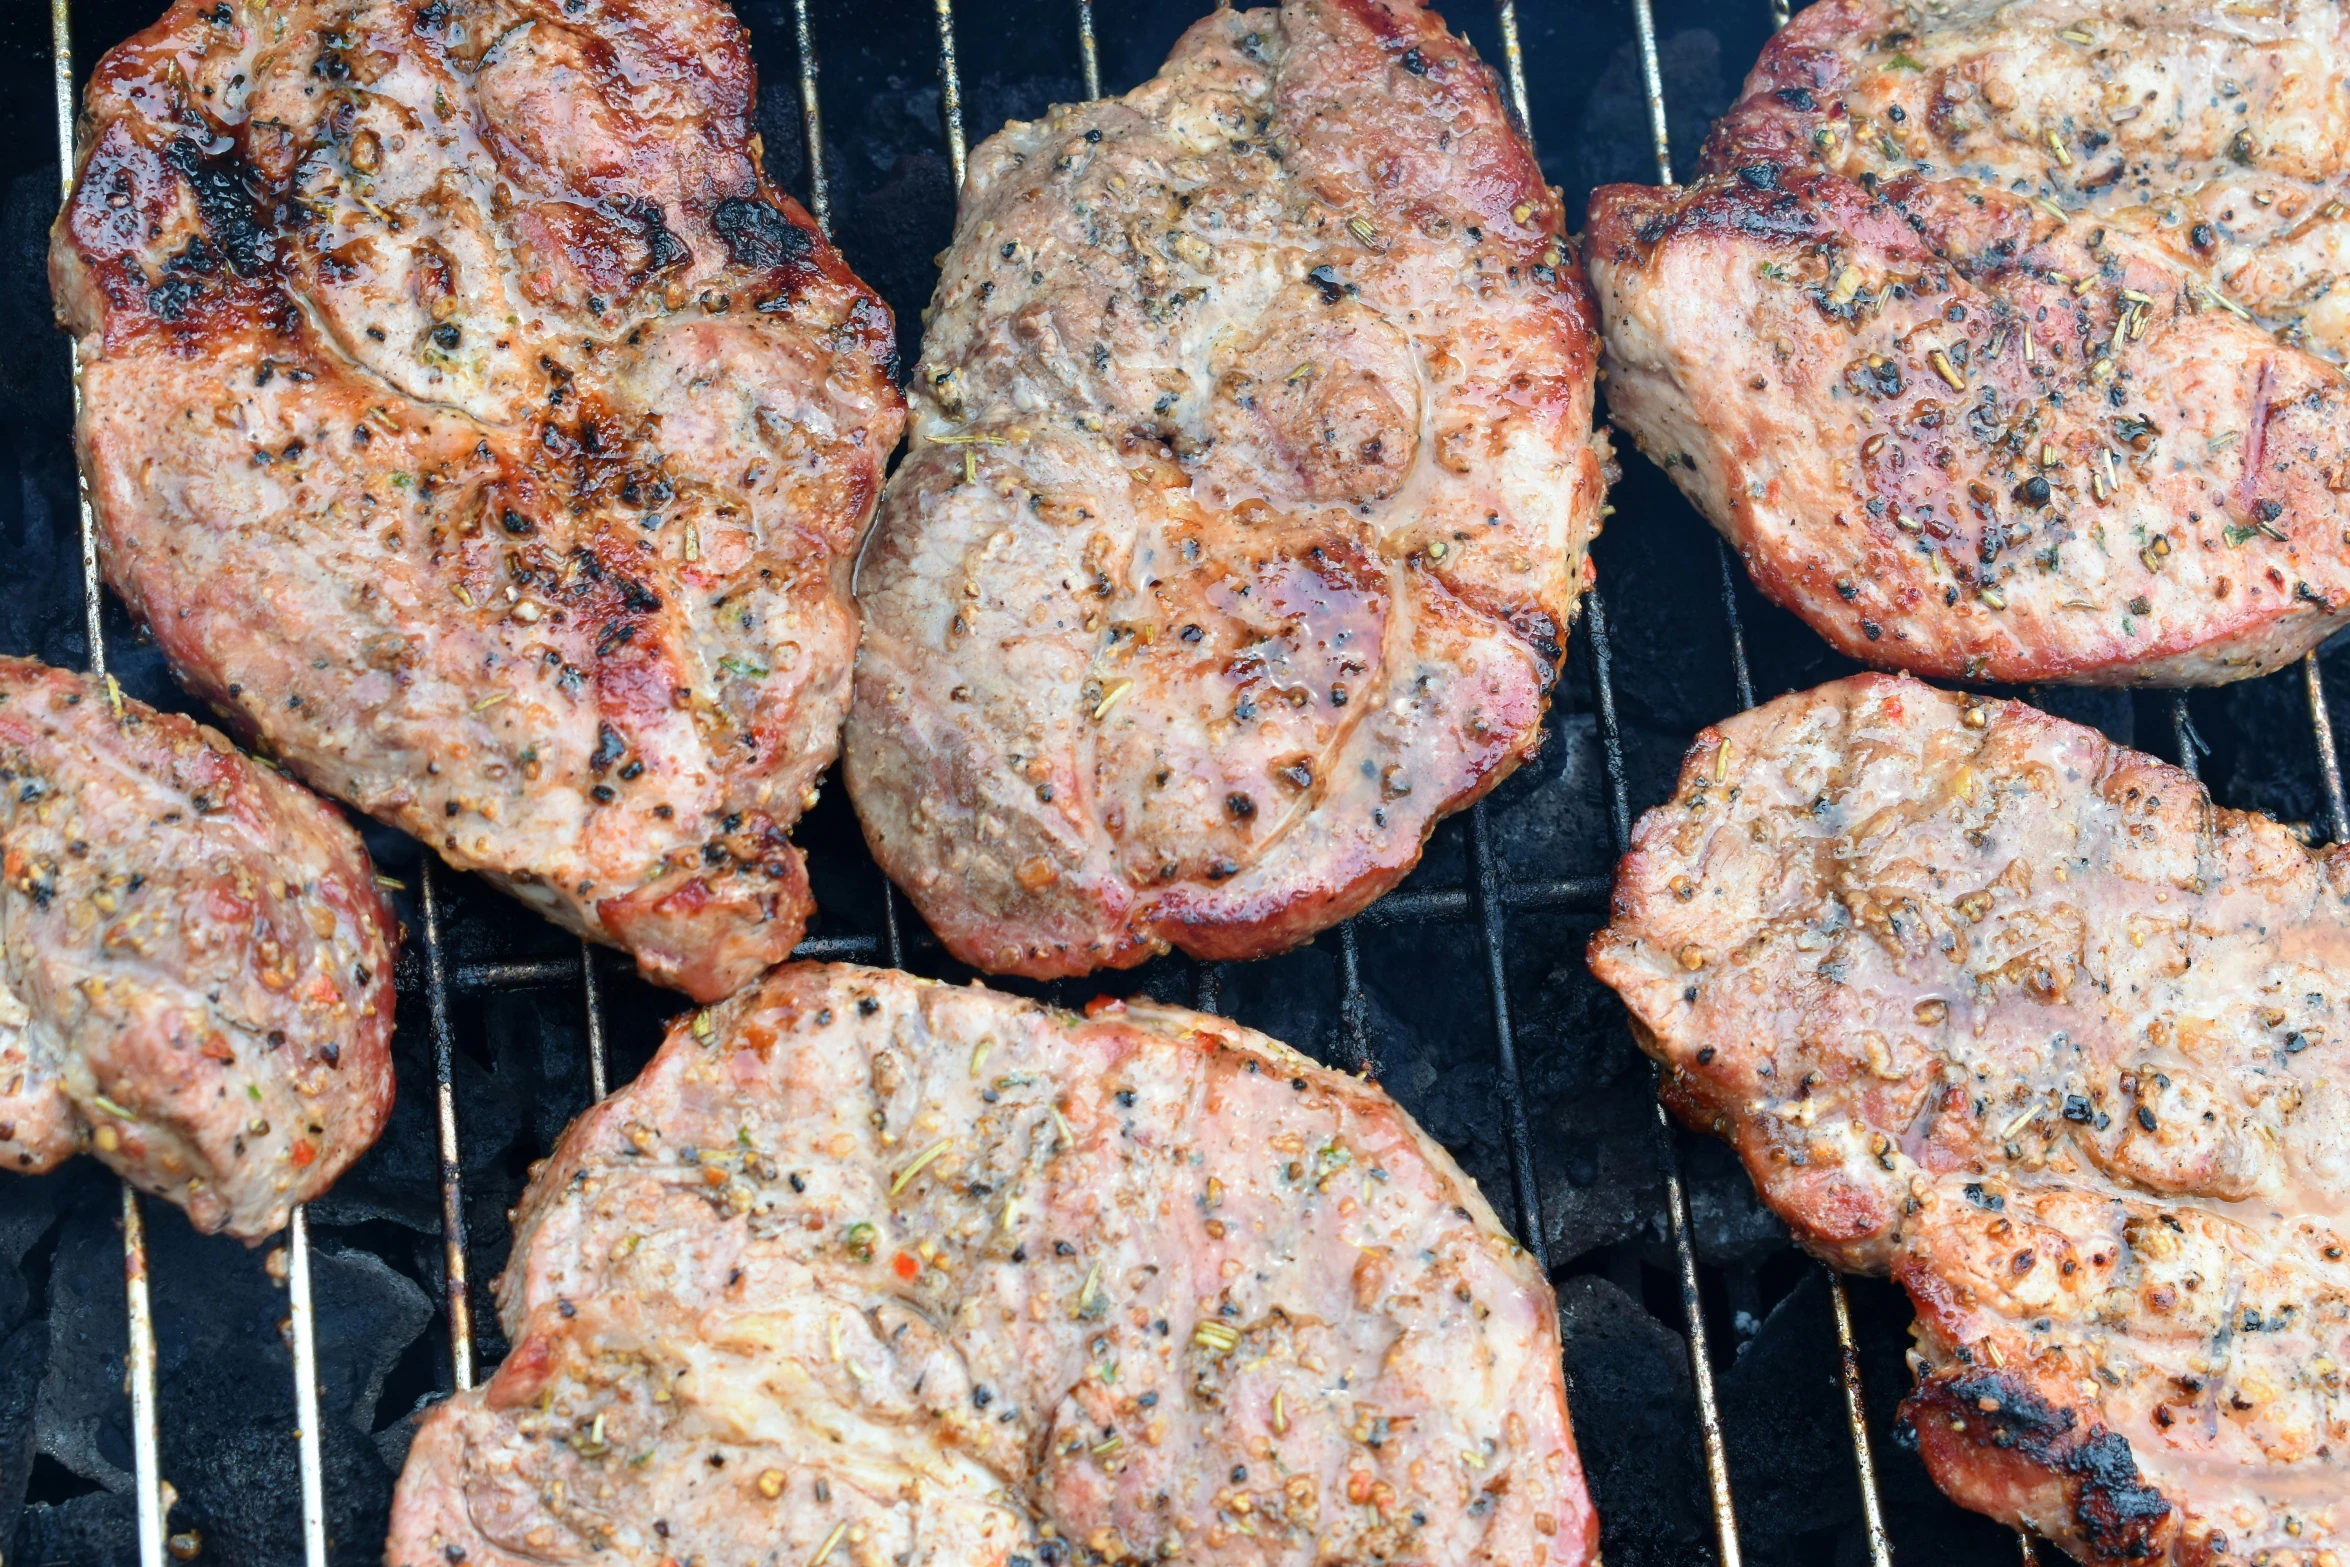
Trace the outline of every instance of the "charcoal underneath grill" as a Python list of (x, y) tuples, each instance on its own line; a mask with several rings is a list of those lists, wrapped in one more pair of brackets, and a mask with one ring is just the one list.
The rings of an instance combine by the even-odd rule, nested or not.
[[(1367, 1065), (1520, 1224), (1528, 1215), (1559, 1290), (1576, 1427), (1614, 1567), (1710, 1561), (1716, 1538), (1665, 1195), (1668, 1147), (1654, 1117), (1654, 1077), (1578, 954), (1597, 921), (1618, 833), (1608, 739), (1621, 743), (1623, 805), (1633, 812), (1663, 797), (1691, 733), (1741, 705), (1712, 539), (1662, 476), (1633, 457), (1596, 555), (1611, 642), (1603, 682), (1588, 619), (1578, 626), (1540, 760), (1437, 835), (1419, 872), (1346, 931), (1266, 963), (1208, 968), (1169, 958), (1130, 973), (1028, 989), (1076, 1005), (1103, 991), (1206, 1004), (1343, 1066)], [(0, 1178), (0, 1558), (17, 1567), (98, 1567), (137, 1560), (117, 1186), (86, 1161), (41, 1179)], [(431, 1044), (415, 891), (398, 894), (411, 939), (401, 972), (400, 1100), (385, 1138), (311, 1214), (327, 1525), (333, 1561), (374, 1563), (412, 1412), (449, 1388)], [(1773, 1566), (1869, 1560), (1824, 1274), (1794, 1250), (1723, 1148), (1677, 1136), (1744, 1560)], [(164, 1477), (174, 1489), (173, 1549), (203, 1563), (280, 1564), (303, 1559), (286, 1296), (261, 1251), (194, 1235), (167, 1205), (148, 1203)], [(0, 23), (0, 613), (0, 651), (86, 663), (66, 344), (49, 323), (43, 247), (57, 192), (45, 17), (19, 4)], [(579, 946), (464, 878), (440, 880), (478, 1365), (504, 1354), (487, 1291), (526, 1170), (590, 1096)], [(898, 310), (907, 362), (953, 210), (932, 7), (909, 0), (811, 0), (833, 227), (850, 260)], [(1595, 182), (1655, 177), (1629, 0), (1519, 0), (1533, 136), (1573, 212)], [(1909, 1313), (1897, 1290), (1863, 1280), (1851, 1286), (1869, 1427), (1893, 1553), (1908, 1566), (2015, 1559), (2014, 1537), (1944, 1502), (1894, 1436)], [(2191, 698), (2204, 773), (2223, 801), (2318, 825), (2329, 813), (2300, 670)], [(973, 135), (1082, 92), (1076, 0), (961, 1), (956, 11), (965, 120)], [(811, 937), (824, 950), (962, 980), (902, 904), (890, 905), (837, 787), (801, 828), (822, 913)], [(1765, 0), (1671, 0), (1655, 16), (1674, 158), (1684, 169), (1768, 31)], [(742, 0), (763, 71), (759, 124), (777, 181), (810, 188), (789, 0)], [(1849, 667), (1738, 581), (1733, 598), (1756, 691), (1765, 697), (1843, 674)], [(2167, 694), (2021, 693), (2126, 742), (2175, 758), (2180, 738)], [(633, 1075), (678, 1001), (597, 960), (613, 1081)], [(1148, 76), (1190, 13), (1104, 5), (1096, 19), (1103, 84), (1118, 91)], [(104, 627), (112, 668), (130, 695), (186, 710), (154, 650), (109, 602)], [(151, 19), (161, 0), (77, 0), (78, 65)], [(1504, 58), (1494, 10), (1466, 0), (1446, 12), (1492, 61)], [(418, 850), (396, 834), (368, 831), (382, 869), (416, 888)], [(2337, 726), (2350, 723), (2350, 650), (2325, 658)], [(1529, 1159), (1520, 1183), (1510, 1144), (1520, 1115)], [(1518, 1081), (1501, 1059), (1496, 977)]]

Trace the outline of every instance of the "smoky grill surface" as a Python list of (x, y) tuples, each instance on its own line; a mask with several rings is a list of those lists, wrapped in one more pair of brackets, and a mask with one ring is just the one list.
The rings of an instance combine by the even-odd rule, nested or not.
[[(1611, 647), (1603, 688), (1588, 624), (1576, 626), (1541, 754), (1474, 815), (1440, 828), (1419, 871), (1345, 931), (1265, 963), (1211, 967), (1166, 958), (1124, 974), (1017, 989), (1076, 1006), (1104, 991), (1210, 1006), (1343, 1068), (1366, 1063), (1541, 1252), (1559, 1289), (1575, 1428), (1614, 1567), (1712, 1561), (1715, 1536), (1663, 1197), (1666, 1153), (1653, 1112), (1654, 1077), (1579, 955), (1601, 912), (1619, 833), (1608, 740), (1620, 740), (1625, 812), (1663, 800), (1692, 733), (1741, 706), (1712, 536), (1658, 471), (1632, 458), (1595, 556)], [(328, 1530), (335, 1562), (375, 1563), (412, 1412), (450, 1387), (417, 848), (373, 826), (366, 836), (412, 935), (400, 974), (399, 1103), (379, 1145), (311, 1210)], [(118, 1189), (92, 1160), (41, 1178), (0, 1180), (0, 1559), (22, 1567), (136, 1560)], [(1868, 1559), (1823, 1272), (1791, 1248), (1725, 1149), (1680, 1141), (1745, 1561), (1841, 1565)], [(299, 1562), (302, 1548), (286, 1296), (258, 1251), (194, 1234), (175, 1209), (147, 1203), (164, 1475), (177, 1492), (169, 1526), (202, 1563)], [(52, 328), (42, 255), (58, 192), (44, 8), (18, 3), (0, 25), (0, 651), (86, 665), (66, 339)], [(590, 1098), (579, 944), (485, 887), (440, 878), (478, 1366), (504, 1355), (488, 1293), (526, 1170)], [(915, 0), (811, 0), (833, 230), (850, 263), (898, 312), (907, 364), (953, 214), (933, 7)], [(1595, 183), (1655, 178), (1630, 0), (1520, 0), (1532, 136), (1572, 215)], [(1895, 1559), (1907, 1567), (2016, 1559), (2014, 1537), (1942, 1500), (1894, 1432), (1909, 1311), (1889, 1286), (1851, 1286), (1874, 1453)], [(2222, 802), (2327, 830), (2328, 806), (2298, 669), (2190, 699), (2203, 773)], [(965, 129), (974, 143), (1005, 120), (1083, 95), (1076, 0), (956, 4)], [(818, 952), (967, 980), (881, 883), (836, 780), (800, 828), (819, 910), (810, 934)], [(1769, 32), (1765, 0), (1663, 0), (1655, 17), (1674, 159), (1683, 172)], [(789, 0), (739, 0), (761, 70), (759, 124), (772, 177), (805, 199), (810, 185)], [(1766, 698), (1852, 669), (1740, 579), (1733, 586), (1756, 694)], [(1122, 92), (1151, 74), (1199, 8), (1104, 5), (1096, 16), (1103, 89)], [(2018, 693), (2129, 745), (2179, 755), (2169, 695), (2044, 690)], [(634, 1076), (678, 1002), (597, 959), (613, 1082)], [(186, 711), (156, 652), (110, 601), (104, 626), (111, 667), (130, 696)], [(75, 0), (78, 71), (161, 12), (160, 0)], [(1504, 56), (1492, 7), (1454, 0), (1446, 18), (1497, 66)], [(2335, 726), (2350, 725), (2350, 643), (2324, 657)], [(1512, 1125), (1522, 1112), (1530, 1160), (1512, 1165)], [(1496, 981), (1519, 1086), (1503, 1067)]]

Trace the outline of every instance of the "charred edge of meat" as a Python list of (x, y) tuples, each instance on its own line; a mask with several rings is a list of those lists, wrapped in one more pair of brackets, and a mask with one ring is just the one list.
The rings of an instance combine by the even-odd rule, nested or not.
[(165, 147), (163, 158), (189, 184), (199, 217), (212, 241), (227, 258), (231, 268), (239, 277), (252, 278), (268, 270), (276, 258), (272, 233), (257, 220), (253, 195), (239, 165), (229, 157), (207, 157), (192, 137), (178, 136)]
[(1915, 1442), (1917, 1428), (1931, 1421), (1974, 1445), (2012, 1454), (2063, 1480), (2081, 1539), (2102, 1562), (2159, 1559), (2176, 1529), (2176, 1508), (2143, 1478), (2127, 1438), (2102, 1426), (2081, 1436), (2075, 1409), (2055, 1407), (2022, 1380), (1995, 1369), (1951, 1369), (1926, 1377), (1901, 1409), (1906, 1441)]
[(806, 230), (794, 224), (778, 209), (757, 199), (736, 197), (720, 201), (710, 221), (737, 266), (760, 271), (805, 262), (813, 254), (815, 241)]

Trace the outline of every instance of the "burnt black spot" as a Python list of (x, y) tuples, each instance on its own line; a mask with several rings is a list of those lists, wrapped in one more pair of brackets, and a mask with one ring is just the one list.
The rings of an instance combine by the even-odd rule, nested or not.
[(201, 286), (192, 278), (174, 275), (166, 278), (149, 291), (147, 305), (149, 312), (158, 319), (168, 323), (182, 320), (201, 296)]
[(2173, 1507), (2159, 1492), (2144, 1484), (2127, 1440), (2115, 1432), (2100, 1430), (2072, 1454), (2065, 1467), (2079, 1480), (2075, 1510), (2085, 1536), (2099, 1554), (2126, 1560), (2151, 1557), (2161, 1528), (2171, 1518)]
[(613, 578), (618, 586), (623, 603), (631, 610), (642, 613), (647, 613), (660, 609), (662, 601), (650, 588), (630, 578), (621, 576)]
[(525, 536), (535, 532), (536, 525), (531, 519), (520, 514), (511, 508), (503, 509), (500, 520), (505, 531), (515, 536)]
[(2043, 507), (2049, 502), (2051, 491), (2048, 480), (2035, 474), (2013, 488), (2012, 497), (2019, 502), (2032, 507)]
[(433, 328), (431, 336), (436, 345), (445, 350), (452, 350), (458, 347), (462, 340), (462, 330), (453, 323), (441, 323)]
[(1740, 180), (1753, 190), (1766, 192), (1779, 190), (1779, 170), (1776, 165), (1760, 162), (1740, 166), (1737, 171)]
[(167, 267), (171, 272), (209, 276), (219, 270), (221, 260), (202, 235), (191, 235), (184, 247), (167, 260)]
[(1325, 304), (1335, 304), (1343, 297), (1344, 287), (1338, 279), (1333, 268), (1326, 264), (1313, 269), (1309, 272), (1307, 280), (1315, 286)]
[(175, 137), (164, 149), (164, 161), (187, 181), (208, 237), (239, 276), (251, 277), (265, 270), (275, 258), (272, 238), (256, 218), (254, 201), (242, 163), (229, 156), (207, 157), (193, 137)]
[(1798, 86), (1777, 89), (1773, 95), (1782, 104), (1800, 111), (1812, 111), (1817, 107), (1816, 100), (1810, 89)]
[(637, 229), (639, 240), (647, 247), (646, 272), (660, 272), (688, 263), (693, 258), (690, 249), (667, 225), (665, 209), (660, 203), (622, 196), (607, 203), (608, 210)]
[(1406, 51), (1401, 58), (1402, 67), (1408, 72), (1416, 76), (1425, 76), (1427, 72), (1427, 63), (1420, 50), (1414, 48)]
[(610, 722), (603, 722), (599, 724), (597, 747), (589, 759), (591, 770), (598, 773), (604, 772), (627, 752), (625, 740)]
[(1963, 1193), (1970, 1202), (1989, 1211), (1999, 1211), (2004, 1209), (2004, 1197), (1998, 1194), (1987, 1192), (1980, 1183), (1971, 1182), (1964, 1185)]
[(712, 217), (712, 226), (726, 246), (733, 263), (744, 268), (767, 269), (804, 261), (814, 250), (814, 241), (809, 232), (790, 222), (778, 209), (754, 198), (729, 198), (718, 205)]

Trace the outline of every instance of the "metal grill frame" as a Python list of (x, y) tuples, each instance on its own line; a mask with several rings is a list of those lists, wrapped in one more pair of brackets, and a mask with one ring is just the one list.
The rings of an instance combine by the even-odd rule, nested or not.
[[(1538, 1264), (1548, 1270), (1532, 1138), (1512, 1025), (1505, 966), (1507, 918), (1512, 911), (1605, 906), (1610, 877), (1506, 881), (1497, 869), (1485, 802), (1468, 810), (1470, 885), (1461, 889), (1393, 893), (1339, 927), (1340, 1037), (1354, 1071), (1373, 1072), (1355, 926), (1474, 921), (1482, 940), (1519, 1233)], [(575, 958), (449, 964), (440, 929), (443, 868), (428, 848), (419, 856), (423, 985), (434, 1062), (444, 1259), (443, 1303), (456, 1391), (473, 1386), (475, 1367), (453, 1070), (452, 995), (577, 983), (581, 990), (592, 1098), (608, 1093), (604, 1022), (593, 948), (582, 942)], [(1672, 1241), (1719, 1567), (1743, 1567), (1738, 1526), (1675, 1127), (1656, 1101), (1667, 1229)], [(126, 1180), (120, 1190), (140, 1567), (163, 1567), (166, 1550), (166, 1489), (160, 1475), (155, 1343), (141, 1198)], [(328, 1567), (307, 1213), (297, 1206), (288, 1224), (288, 1273), (305, 1567)], [(1891, 1567), (1848, 1295), (1840, 1274), (1823, 1267), (1838, 1351), (1838, 1369), (1871, 1567)], [(1583, 594), (1582, 612), (1614, 850), (1628, 847), (1631, 816), (1605, 599), (1596, 584)], [(832, 225), (810, 0), (792, 0), (811, 215), (828, 236)], [(51, 0), (51, 37), (61, 204), (72, 196), (77, 160), (72, 0)], [(2350, 841), (2350, 808), (2316, 652), (2303, 658), (2305, 694), (2335, 843)], [(1652, 0), (1631, 0), (1639, 62), (1659, 182), (1675, 184)], [(967, 157), (953, 0), (936, 0), (942, 121), (955, 190), (961, 192)], [(883, 932), (808, 939), (792, 955), (799, 959), (904, 962), (895, 890), (882, 876)], [(89, 672), (107, 678), (102, 586), (88, 488), (77, 472)], [(1735, 691), (1742, 710), (1756, 705), (1736, 593), (1738, 566), (1727, 543), (1717, 539), (1721, 605), (1729, 636)], [(1496, 0), (1509, 104), (1530, 140), (1531, 119), (1516, 0)], [(1101, 95), (1093, 0), (1075, 0), (1084, 86), (1090, 98)], [(2171, 717), (2178, 764), (2195, 776), (2202, 747), (2183, 690), (2174, 694)], [(1221, 1012), (1224, 964), (1194, 964), (1194, 1002), (1202, 1011)], [(1774, 30), (1790, 21), (1789, 0), (1766, 0)], [(2030, 1567), (2040, 1560), (2032, 1537), (2018, 1533), (2019, 1560)], [(72, 392), (78, 422), (82, 384), (76, 344)]]

